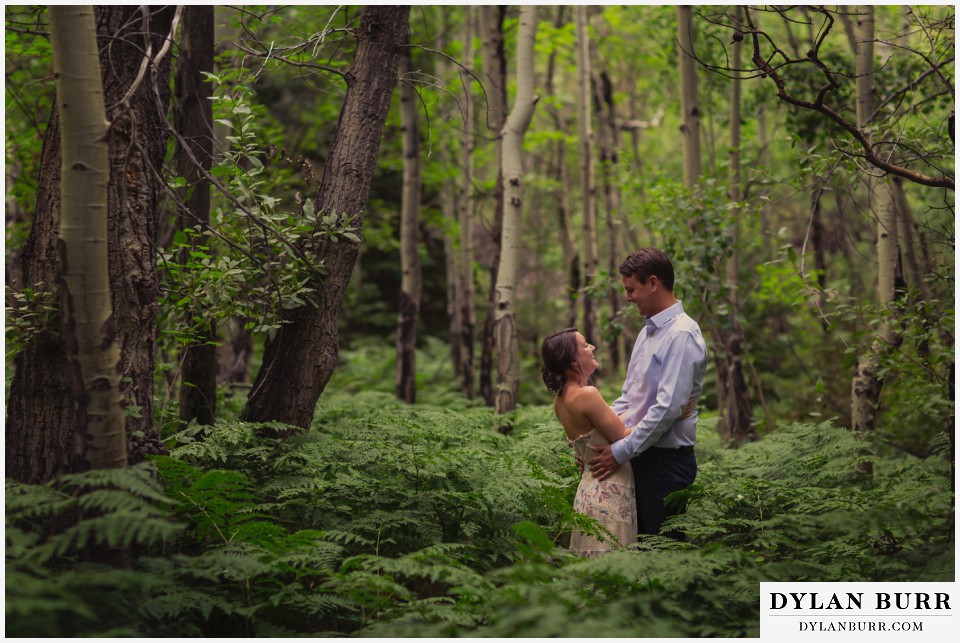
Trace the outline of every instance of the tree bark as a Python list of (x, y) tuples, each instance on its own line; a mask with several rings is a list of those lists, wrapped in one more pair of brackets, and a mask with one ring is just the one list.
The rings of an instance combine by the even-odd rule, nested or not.
[[(210, 211), (210, 185), (205, 176), (212, 168), (213, 144), (212, 92), (210, 83), (204, 81), (203, 72), (213, 72), (214, 52), (214, 6), (188, 6), (184, 9), (179, 58), (175, 78), (176, 108), (174, 112), (174, 124), (200, 166), (194, 163), (178, 141), (175, 156), (179, 175), (186, 179), (187, 187), (182, 190), (177, 225), (180, 230), (195, 227), (200, 234), (191, 245), (206, 245)], [(198, 330), (196, 341), (183, 349), (180, 361), (179, 419), (186, 424), (193, 420), (202, 425), (214, 424), (216, 418), (217, 380), (217, 329), (215, 321)], [(188, 305), (184, 315), (188, 321), (192, 319), (196, 307)], [(189, 254), (185, 252), (180, 262), (187, 262)]]
[[(171, 6), (143, 10), (136, 6), (97, 6), (99, 44), (104, 68), (104, 90), (111, 122), (110, 247), (114, 313), (121, 342), (122, 376), (129, 381), (127, 431), (131, 441), (131, 463), (146, 455), (166, 452), (153, 424), (153, 407), (159, 282), (156, 257), (160, 197), (164, 189), (160, 173), (167, 150), (166, 114), (170, 98), (170, 74), (172, 54), (168, 51), (158, 62), (147, 65), (148, 75), (129, 99), (129, 109), (121, 101), (134, 85), (146, 50), (158, 58), (171, 37), (175, 8)], [(118, 105), (111, 112), (109, 105)]]
[[(72, 405), (71, 383), (61, 333), (51, 327), (36, 336), (14, 357), (15, 368), (7, 403), (5, 447), (5, 476), (21, 482), (36, 484), (45, 482), (60, 474), (83, 470), (83, 464), (76, 454), (82, 450), (82, 437), (79, 433)], [(59, 112), (55, 104), (44, 137), (34, 220), (28, 239), (21, 254), (23, 286), (40, 293), (55, 292), (60, 270), (57, 242), (60, 219), (60, 133)]]
[(587, 30), (588, 16), (588, 6), (578, 5), (575, 9), (577, 43), (578, 91), (578, 132), (579, 144), (583, 224), (583, 254), (584, 260), (583, 289), (580, 294), (583, 303), (584, 321), (582, 333), (589, 343), (600, 344), (598, 301), (590, 292), (590, 288), (597, 279), (599, 262), (596, 217), (596, 191), (592, 141), (591, 78), (591, 68), (589, 42)]
[[(743, 199), (742, 194), (740, 121), (741, 117), (740, 83), (739, 72), (734, 70), (731, 91), (729, 172), (729, 197), (732, 204), (730, 211), (730, 234), (732, 241), (732, 252), (726, 264), (727, 285), (729, 290), (729, 326), (726, 330), (724, 344), (726, 372), (721, 375), (726, 378), (726, 413), (721, 415), (721, 434), (736, 445), (755, 438), (751, 425), (752, 419), (752, 407), (744, 375), (742, 360), (743, 330), (738, 321), (739, 302), (740, 226), (740, 203)], [(742, 41), (734, 41), (732, 48), (732, 65), (735, 70), (740, 69), (742, 56)], [(735, 22), (741, 22), (742, 7), (735, 7)]]
[(517, 56), (517, 91), (513, 108), (503, 129), (503, 148), (501, 165), (505, 181), (505, 198), (501, 259), (496, 281), (496, 324), (495, 329), (498, 372), (495, 414), (499, 416), (516, 409), (519, 379), (519, 359), (515, 318), (517, 275), (521, 241), (521, 223), (523, 188), (523, 142), (525, 133), (532, 118), (538, 98), (535, 94), (534, 46), (537, 26), (537, 6), (523, 5), (520, 10)]
[[(378, 154), (383, 128), (388, 111), (408, 28), (409, 6), (368, 5), (362, 14), (354, 63), (347, 75), (347, 90), (322, 180), (315, 195), (316, 217), (334, 213), (339, 223), (348, 224), (359, 233), (362, 229), (363, 215)], [(316, 404), (333, 371), (339, 348), (338, 318), (342, 301), (361, 243), (342, 237), (337, 242), (325, 241), (311, 251), (329, 272), (322, 282), (315, 284), (316, 291), (311, 304), (287, 311), (284, 323), (265, 347), (262, 364), (241, 416), (243, 420), (257, 422), (274, 421), (305, 428), (310, 425)]]
[(495, 318), (495, 285), (500, 263), (504, 209), (504, 193), (503, 172), (499, 162), (502, 156), (502, 131), (507, 115), (506, 59), (504, 51), (503, 24), (506, 12), (506, 6), (485, 6), (480, 7), (480, 30), (482, 41), (483, 65), (483, 76), (488, 106), (486, 123), (495, 137), (495, 156), (497, 160), (497, 174), (494, 193), (494, 220), (490, 230), (492, 246), (490, 252), (484, 254), (491, 256), (490, 272), (491, 280), (487, 310), (483, 331), (480, 370), (480, 387), (482, 397), (489, 406), (495, 406), (492, 374), (496, 340), (494, 336)]
[[(599, 128), (600, 166), (606, 212), (607, 252), (607, 271), (612, 277), (618, 274), (619, 263), (623, 261), (621, 195), (617, 173), (619, 158), (619, 139), (612, 83), (606, 69), (593, 79), (595, 104), (599, 120)], [(618, 282), (613, 282), (607, 291), (610, 308), (610, 319), (616, 319), (621, 306), (622, 295)], [(619, 371), (621, 361), (620, 338), (616, 337), (607, 343), (610, 359), (608, 372), (615, 373)]]
[[(564, 327), (575, 327), (577, 317), (577, 296), (580, 286), (580, 253), (573, 237), (569, 188), (571, 184), (566, 162), (567, 143), (566, 139), (569, 134), (569, 125), (561, 110), (553, 103), (544, 107), (553, 119), (555, 127), (561, 134), (555, 144), (554, 165), (553, 173), (557, 181), (557, 187), (555, 191), (559, 240), (563, 251), (564, 273), (567, 279), (567, 312)], [(546, 94), (551, 96), (555, 94), (554, 83), (556, 51), (551, 51), (547, 64), (547, 71), (545, 81)], [(555, 30), (563, 27), (565, 6), (557, 6), (557, 12), (554, 24)]]
[(892, 184), (896, 205), (898, 218), (898, 237), (901, 241), (900, 245), (904, 256), (908, 283), (917, 290), (923, 300), (930, 301), (933, 297), (916, 253), (916, 241), (914, 237), (914, 222), (903, 184), (903, 179), (899, 177), (892, 177)]
[[(402, 130), (403, 178), (401, 204), (400, 249), (402, 270), (397, 331), (397, 372), (396, 393), (398, 398), (413, 405), (416, 398), (416, 345), (422, 284), (419, 251), (419, 215), (421, 191), (420, 149), (417, 96), (409, 80), (400, 82)], [(412, 72), (411, 50), (407, 48), (400, 61), (401, 79)]]
[[(461, 377), (461, 349), (463, 341), (461, 273), (459, 248), (451, 231), (459, 228), (458, 217), (459, 200), (457, 196), (458, 185), (453, 180), (446, 180), (440, 188), (440, 197), (441, 209), (445, 223), (442, 237), (444, 250), (449, 344), (453, 377)], [(441, 23), (439, 49), (445, 52), (448, 41), (449, 16), (447, 7), (439, 6), (438, 10)], [(434, 62), (436, 75), (444, 85), (449, 83), (449, 67), (447, 59), (437, 55)], [(449, 145), (440, 145), (439, 152), (440, 163), (444, 166), (455, 167), (457, 160)]]
[(472, 71), (474, 67), (474, 53), (473, 40), (476, 29), (475, 22), (476, 9), (466, 5), (464, 31), (464, 65), (467, 69), (460, 72), (461, 85), (464, 89), (463, 113), (464, 119), (461, 141), (461, 163), (462, 169), (458, 215), (460, 234), (460, 263), (459, 286), (461, 301), (460, 313), (461, 335), (459, 343), (459, 356), (461, 389), (466, 399), (473, 399), (475, 395), (474, 368), (474, 336), (476, 324), (474, 274), (474, 172), (473, 167), (475, 126), (476, 122)]
[[(877, 295), (880, 306), (889, 309), (891, 314), (881, 321), (876, 338), (870, 350), (858, 360), (857, 369), (852, 383), (851, 426), (854, 431), (861, 432), (875, 430), (880, 393), (883, 383), (879, 371), (883, 356), (893, 347), (896, 340), (892, 304), (895, 297), (895, 285), (898, 256), (897, 217), (895, 202), (889, 177), (872, 177), (868, 179), (871, 205), (877, 220), (877, 248), (878, 270)], [(859, 6), (858, 10), (857, 41), (857, 127), (869, 133), (871, 128), (868, 120), (874, 111), (874, 26), (872, 6)]]
[[(137, 462), (146, 453), (160, 453), (164, 449), (152, 421), (157, 285), (155, 242), (160, 185), (156, 174), (167, 149), (163, 123), (169, 96), (170, 56), (157, 57), (168, 37), (174, 14), (172, 6), (158, 9), (146, 19), (138, 6), (94, 6), (103, 92), (111, 125), (109, 145), (110, 182), (108, 189), (108, 257), (114, 327), (120, 344), (123, 389), (127, 410), (126, 427), (128, 461)], [(60, 334), (46, 331), (34, 340), (16, 357), (7, 410), (6, 455), (7, 475), (21, 482), (41, 483), (63, 473), (81, 470), (84, 465), (74, 456), (83, 437), (74, 414), (64, 347)], [(52, 292), (61, 269), (57, 248), (57, 237), (60, 225), (60, 117), (56, 106), (52, 111), (43, 146), (34, 223), (22, 255), (24, 284), (39, 292)], [(147, 49), (157, 58), (152, 74), (134, 87)]]
[(51, 39), (60, 119), (61, 156), (60, 287), (60, 319), (67, 360), (73, 380), (73, 401), (77, 433), (86, 438), (75, 441), (80, 451), (74, 455), (90, 468), (119, 468), (127, 465), (127, 450), (119, 372), (120, 353), (112, 317), (107, 248), (109, 160), (108, 129), (100, 75), (93, 6), (50, 6)]
[(679, 62), (679, 71), (681, 87), (681, 102), (682, 120), (684, 171), (685, 185), (689, 188), (693, 188), (697, 185), (701, 172), (700, 131), (700, 116), (697, 87), (696, 63), (693, 57), (693, 28), (690, 6), (677, 6)]

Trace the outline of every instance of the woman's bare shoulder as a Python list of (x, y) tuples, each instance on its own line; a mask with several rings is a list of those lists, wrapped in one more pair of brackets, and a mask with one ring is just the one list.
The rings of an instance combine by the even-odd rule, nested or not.
[(576, 390), (574, 394), (570, 396), (568, 403), (573, 406), (579, 409), (584, 409), (597, 404), (605, 404), (603, 397), (599, 390), (594, 386), (585, 386)]

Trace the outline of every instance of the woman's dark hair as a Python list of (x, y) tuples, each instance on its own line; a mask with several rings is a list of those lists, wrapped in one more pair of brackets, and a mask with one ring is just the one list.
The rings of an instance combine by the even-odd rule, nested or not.
[(548, 390), (559, 395), (565, 382), (566, 369), (571, 365), (577, 354), (577, 344), (575, 334), (576, 328), (568, 328), (552, 333), (544, 338), (541, 348), (542, 368), (542, 379)]
[(671, 262), (664, 252), (658, 248), (648, 247), (634, 252), (623, 261), (619, 268), (619, 274), (628, 277), (633, 277), (642, 283), (646, 282), (650, 276), (656, 276), (666, 289), (673, 293), (674, 279), (674, 270)]

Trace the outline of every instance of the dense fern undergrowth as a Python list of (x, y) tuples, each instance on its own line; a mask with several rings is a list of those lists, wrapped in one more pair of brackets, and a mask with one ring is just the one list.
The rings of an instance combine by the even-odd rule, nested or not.
[[(574, 526), (604, 535), (597, 524), (571, 511), (579, 472), (549, 406), (523, 407), (513, 416), (510, 436), (491, 431), (491, 412), (443, 393), (415, 406), (404, 406), (384, 391), (361, 391), (377, 380), (356, 375), (333, 382), (319, 404), (312, 428), (282, 440), (271, 437), (270, 427), (225, 420), (213, 427), (191, 427), (169, 436), (170, 454), (129, 469), (67, 476), (40, 487), (6, 482), (6, 635), (15, 636), (279, 637), (308, 635), (401, 637), (507, 636), (758, 637), (760, 581), (945, 581), (954, 579), (954, 519), (948, 446), (926, 459), (888, 454), (827, 423), (780, 426), (763, 440), (734, 451), (722, 445), (706, 419), (698, 443), (699, 477), (688, 493), (689, 510), (672, 523), (687, 535), (685, 543), (649, 536), (627, 550), (584, 561), (565, 548)], [(873, 475), (863, 474), (862, 460), (873, 461)]]

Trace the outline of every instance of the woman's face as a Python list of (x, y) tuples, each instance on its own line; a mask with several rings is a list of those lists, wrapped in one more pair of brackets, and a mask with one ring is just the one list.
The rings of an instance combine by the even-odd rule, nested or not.
[(583, 335), (579, 332), (575, 332), (575, 336), (577, 344), (577, 351), (574, 363), (574, 370), (578, 369), (583, 377), (589, 377), (599, 368), (599, 364), (594, 355), (596, 347), (586, 341)]

